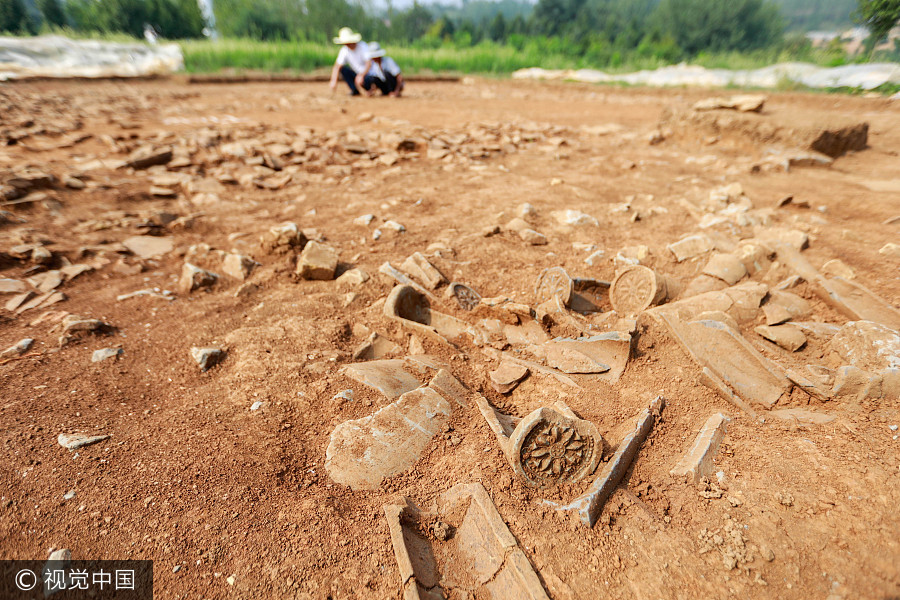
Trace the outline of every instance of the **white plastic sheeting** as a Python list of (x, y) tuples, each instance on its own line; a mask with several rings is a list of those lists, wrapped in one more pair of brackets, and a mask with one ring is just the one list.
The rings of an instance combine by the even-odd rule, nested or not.
[(59, 36), (43, 36), (27, 38), (0, 37), (0, 80), (30, 77), (129, 77), (171, 73), (183, 68), (183, 58), (180, 47), (175, 44), (150, 45), (142, 43), (121, 43), (87, 40), (74, 40)]
[(848, 87), (864, 89), (874, 89), (886, 83), (900, 84), (900, 63), (873, 63), (826, 68), (804, 63), (782, 63), (755, 70), (708, 69), (703, 67), (681, 64), (650, 71), (642, 71), (624, 74), (609, 74), (595, 70), (546, 70), (539, 68), (520, 69), (513, 74), (513, 79), (543, 79), (568, 80), (592, 83), (621, 83), (650, 86), (677, 86), (726, 87), (730, 85), (743, 87), (774, 88), (784, 81), (796, 82), (811, 88)]

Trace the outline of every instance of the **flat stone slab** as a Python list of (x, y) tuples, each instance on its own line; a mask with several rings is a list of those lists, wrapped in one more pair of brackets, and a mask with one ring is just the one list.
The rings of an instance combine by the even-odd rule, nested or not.
[(333, 480), (354, 490), (377, 489), (383, 480), (407, 470), (417, 462), (435, 434), (439, 431), (451, 413), (451, 404), (431, 387), (422, 387), (401, 395), (399, 399), (367, 417), (340, 423), (332, 433), (326, 452), (325, 467)]
[(722, 413), (716, 413), (709, 418), (699, 432), (691, 448), (671, 472), (673, 476), (686, 478), (695, 484), (700, 483), (703, 477), (711, 475), (715, 471), (714, 460), (720, 444), (726, 432), (727, 426), (731, 419)]
[(400, 576), (402, 599), (407, 600), (435, 600), (439, 598), (490, 598), (494, 600), (550, 600), (540, 580), (482, 485), (478, 483), (457, 485), (439, 496), (431, 509), (425, 512), (406, 498), (383, 507)]

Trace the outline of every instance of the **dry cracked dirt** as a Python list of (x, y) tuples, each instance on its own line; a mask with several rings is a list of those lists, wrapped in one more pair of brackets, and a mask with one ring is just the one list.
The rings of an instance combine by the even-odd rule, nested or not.
[(709, 90), (655, 90), (489, 80), (412, 84), (404, 99), (352, 99), (312, 83), (196, 84), (161, 81), (25, 82), (0, 86), (0, 437), (0, 558), (152, 559), (158, 598), (761, 598), (882, 599), (900, 597), (900, 312), (900, 103), (875, 98), (779, 93), (752, 99)]

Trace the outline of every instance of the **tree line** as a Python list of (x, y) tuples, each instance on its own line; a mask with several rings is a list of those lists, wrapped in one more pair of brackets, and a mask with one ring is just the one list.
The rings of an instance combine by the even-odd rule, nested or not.
[[(338, 28), (349, 24), (369, 39), (377, 39), (383, 43), (423, 47), (468, 46), (491, 42), (517, 47), (538, 44), (553, 52), (590, 57), (595, 64), (614, 64), (624, 53), (653, 56), (672, 61), (689, 58), (705, 52), (751, 51), (785, 43), (785, 30), (799, 19), (839, 20), (840, 11), (854, 11), (856, 21), (869, 26), (875, 37), (882, 39), (900, 17), (900, 0), (778, 0), (779, 5), (771, 0), (539, 0), (535, 5), (525, 0), (470, 0), (459, 6), (448, 4), (424, 5), (417, 2), (402, 10), (391, 6), (377, 11), (357, 0), (215, 0), (216, 29), (221, 36), (270, 40), (305, 40), (327, 43)], [(195, 0), (0, 0), (0, 31), (30, 35), (42, 28), (67, 28), (80, 33), (122, 33), (140, 38), (147, 23), (164, 39), (202, 38), (207, 24)]]

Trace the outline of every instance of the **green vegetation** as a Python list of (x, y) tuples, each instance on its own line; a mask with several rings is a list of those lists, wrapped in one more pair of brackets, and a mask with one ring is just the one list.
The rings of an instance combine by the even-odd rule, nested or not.
[[(624, 72), (661, 67), (672, 63), (658, 56), (633, 52), (619, 55), (613, 63), (587, 55), (578, 56), (564, 51), (564, 47), (550, 40), (529, 38), (518, 47), (486, 41), (477, 45), (458, 48), (448, 45), (435, 49), (395, 45), (385, 48), (407, 73), (507, 74), (517, 69), (538, 66), (549, 69), (574, 69), (585, 68), (602, 69), (609, 72)], [(228, 69), (241, 71), (304, 72), (330, 68), (336, 55), (335, 46), (329, 43), (282, 41), (262, 41), (246, 39), (226, 39), (215, 41), (187, 41), (180, 43), (184, 53), (186, 70), (193, 73), (213, 72)], [(842, 51), (831, 49), (813, 50), (807, 42), (793, 45), (789, 43), (749, 52), (702, 52), (692, 59), (691, 63), (711, 68), (753, 69), (784, 61), (799, 60), (825, 66), (835, 66), (847, 61)]]
[(860, 0), (859, 4), (858, 17), (861, 23), (865, 25), (871, 33), (868, 42), (868, 50), (870, 54), (873, 48), (887, 37), (888, 33), (900, 20), (900, 0)]
[(852, 26), (852, 15), (857, 6), (857, 0), (774, 0), (779, 6), (786, 23), (788, 31), (798, 32), (817, 31), (840, 31)]
[(7, 32), (15, 34), (34, 34), (34, 25), (27, 12), (25, 4), (22, 0), (0, 0), (0, 32)]
[[(215, 26), (222, 40), (184, 41), (186, 67), (193, 72), (226, 69), (307, 71), (330, 66), (337, 52), (330, 40), (341, 26), (351, 26), (366, 38), (383, 43), (407, 72), (507, 73), (522, 67), (591, 68), (614, 71), (653, 68), (684, 61), (713, 67), (748, 68), (785, 60), (799, 60), (836, 66), (853, 58), (845, 55), (838, 42), (818, 50), (796, 29), (849, 21), (853, 7), (858, 4), (858, 18), (873, 29), (870, 49), (900, 17), (900, 0), (536, 0), (466, 0), (460, 7), (449, 2), (425, 5), (417, 2), (401, 10), (391, 5), (376, 13), (370, 0), (215, 0)], [(186, 40), (203, 38), (205, 22), (195, 0), (0, 0), (0, 31), (28, 34), (43, 28), (77, 36), (112, 36), (120, 33), (140, 38), (147, 23), (163, 38)], [(899, 49), (862, 59), (898, 60)]]

